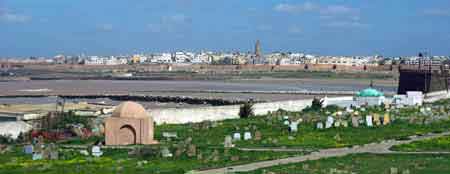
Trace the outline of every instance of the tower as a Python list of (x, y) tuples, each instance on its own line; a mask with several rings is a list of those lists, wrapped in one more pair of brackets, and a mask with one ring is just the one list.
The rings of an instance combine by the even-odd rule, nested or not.
[(257, 40), (255, 46), (255, 54), (256, 58), (259, 58), (257, 59), (261, 58), (261, 53), (260, 40)]
[(264, 64), (264, 59), (262, 55), (261, 50), (260, 40), (257, 40), (255, 46), (255, 51), (254, 55), (255, 54), (253, 58), (253, 62), (251, 63), (256, 64)]

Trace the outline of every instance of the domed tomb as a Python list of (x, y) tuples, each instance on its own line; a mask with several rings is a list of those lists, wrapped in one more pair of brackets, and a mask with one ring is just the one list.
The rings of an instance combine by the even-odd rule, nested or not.
[(105, 140), (107, 145), (119, 145), (142, 144), (157, 144), (158, 142), (153, 139), (154, 130), (153, 119), (147, 112), (143, 106), (137, 103), (133, 102), (124, 102), (119, 105), (116, 108), (113, 112), (111, 117), (105, 120)]
[(373, 88), (367, 88), (357, 93), (357, 96), (360, 97), (381, 97), (385, 95), (381, 92)]
[(112, 117), (129, 118), (137, 118), (137, 119), (141, 118), (145, 118), (150, 117), (150, 116), (143, 106), (137, 103), (128, 101), (122, 103), (116, 107), (112, 114)]

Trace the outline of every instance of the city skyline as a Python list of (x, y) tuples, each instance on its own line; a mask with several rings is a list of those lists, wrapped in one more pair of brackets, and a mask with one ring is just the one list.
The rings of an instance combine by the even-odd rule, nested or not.
[(126, 53), (159, 52), (172, 52), (177, 50), (240, 51), (245, 52), (253, 50), (256, 40), (261, 40), (262, 53), (269, 53), (275, 51), (287, 51), (326, 55), (382, 55), (391, 56), (414, 55), (424, 50), (432, 55), (450, 55), (448, 47), (450, 43), (450, 24), (446, 21), (450, 20), (450, 2), (442, 0), (427, 2), (417, 0), (392, 2), (387, 0), (373, 1), (278, 1), (212, 1), (188, 0), (148, 1), (138, 0), (129, 2), (87, 1), (62, 2), (54, 0), (45, 0), (37, 2), (24, 1), (0, 0), (0, 57), (52, 56), (57, 54), (76, 55), (83, 53), (91, 55), (117, 55)]

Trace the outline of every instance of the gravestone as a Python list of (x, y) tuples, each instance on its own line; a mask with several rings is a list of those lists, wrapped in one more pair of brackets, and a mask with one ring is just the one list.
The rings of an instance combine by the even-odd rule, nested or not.
[(378, 114), (374, 114), (373, 119), (373, 121), (376, 126), (380, 126), (381, 125), (380, 116)]
[(184, 142), (186, 144), (191, 144), (192, 142), (192, 137), (188, 137)]
[(177, 147), (176, 152), (175, 150), (175, 155), (176, 157), (180, 157), (185, 151), (184, 147)]
[(163, 137), (167, 139), (168, 140), (172, 139), (173, 138), (178, 138), (177, 133), (175, 132), (163, 132)]
[(49, 159), (52, 160), (58, 160), (59, 156), (58, 148), (57, 148), (55, 144), (51, 143), (53, 144), (51, 144), (48, 146), (49, 154)]
[(336, 121), (334, 124), (334, 127), (338, 127), (337, 128), (341, 126), (341, 125), (340, 121)]
[(226, 148), (231, 148), (235, 146), (232, 144), (232, 137), (228, 135), (225, 137), (224, 146)]
[(327, 129), (332, 127), (334, 123), (334, 118), (332, 116), (328, 116), (327, 119), (326, 123), (325, 128), (327, 128)]
[(348, 126), (348, 122), (344, 120), (341, 122), (341, 125), (345, 128), (349, 127)]
[(390, 119), (390, 115), (386, 113), (383, 118), (383, 124), (386, 125), (390, 124), (391, 120)]
[(309, 170), (309, 165), (307, 164), (303, 164), (302, 169), (305, 170)]
[(290, 133), (291, 132), (297, 132), (298, 130), (298, 128), (299, 122), (292, 122), (289, 126)]
[(334, 121), (334, 117), (330, 116), (327, 117), (327, 122), (330, 122), (328, 123), (333, 124), (335, 120)]
[(50, 159), (50, 149), (48, 148), (44, 148), (42, 152), (42, 159), (46, 160)]
[(255, 137), (253, 138), (257, 141), (260, 141), (262, 139), (262, 135), (260, 131), (256, 131), (255, 133)]
[(371, 115), (367, 115), (366, 118), (366, 126), (371, 127), (373, 126), (372, 117)]
[(33, 145), (27, 145), (25, 146), (24, 147), (24, 153), (27, 154), (32, 154), (33, 152)]
[(56, 150), (50, 151), (50, 160), (58, 160), (59, 158), (59, 152), (56, 148)]
[(102, 153), (100, 146), (95, 145), (95, 146), (92, 147), (92, 155), (96, 157), (99, 157), (103, 155), (103, 151)]
[(32, 160), (42, 160), (43, 158), (42, 153), (38, 152), (34, 152), (32, 158)]
[(276, 145), (277, 143), (278, 145), (278, 140), (277, 139), (273, 139), (272, 142), (272, 143)]
[(80, 150), (80, 152), (79, 150), (80, 154), (85, 155), (83, 156), (88, 156), (89, 154), (90, 153), (86, 150)]
[(357, 117), (352, 117), (352, 126), (356, 128), (359, 127), (359, 118)]
[(241, 134), (239, 133), (234, 133), (233, 136), (233, 140), (236, 141), (240, 141), (241, 139)]
[(169, 147), (162, 147), (161, 152), (162, 157), (164, 158), (168, 158), (173, 156), (173, 155), (168, 148)]
[(188, 157), (191, 157), (196, 156), (197, 152), (196, 146), (194, 145), (189, 145), (187, 153)]
[(398, 174), (398, 168), (391, 167), (390, 170), (390, 174)]
[(324, 126), (322, 122), (318, 122), (316, 126), (316, 128), (320, 130), (323, 129)]
[(251, 140), (252, 138), (251, 133), (249, 132), (245, 132), (244, 135), (244, 140)]
[(197, 160), (199, 161), (203, 160), (203, 154), (199, 152), (197, 155)]
[(408, 169), (404, 170), (403, 169), (402, 174), (410, 174), (410, 170)]
[(219, 152), (216, 148), (216, 150), (214, 150), (211, 156), (213, 161), (216, 162), (220, 160), (219, 156)]

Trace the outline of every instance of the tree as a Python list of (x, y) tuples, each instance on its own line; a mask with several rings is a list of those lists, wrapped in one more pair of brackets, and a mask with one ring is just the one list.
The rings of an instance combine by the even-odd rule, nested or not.
[(323, 106), (323, 100), (322, 100), (318, 98), (314, 98), (311, 105), (311, 109), (315, 111), (319, 111)]
[(248, 118), (254, 116), (254, 112), (253, 103), (251, 102), (248, 102), (244, 103), (244, 104), (240, 106), (239, 114), (240, 118)]

